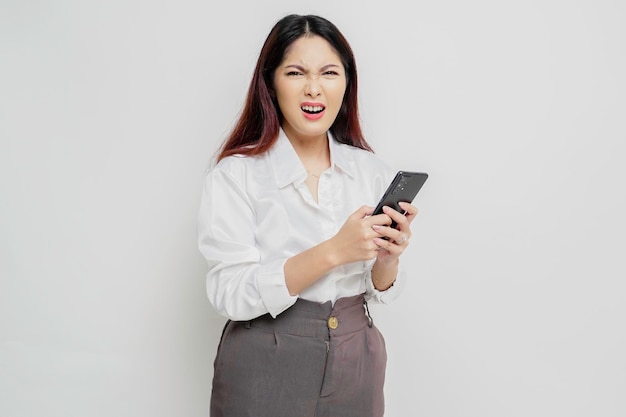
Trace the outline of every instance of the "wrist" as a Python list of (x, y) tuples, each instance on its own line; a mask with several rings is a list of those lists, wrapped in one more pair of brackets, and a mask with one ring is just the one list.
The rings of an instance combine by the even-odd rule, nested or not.
[(399, 260), (396, 258), (395, 260), (387, 262), (377, 260), (373, 266), (371, 272), (371, 277), (374, 287), (379, 291), (384, 291), (392, 287), (396, 280), (398, 272)]
[(320, 260), (328, 270), (332, 269), (342, 264), (341, 251), (337, 249), (331, 239), (323, 242), (318, 245), (318, 249), (321, 253)]
[(392, 287), (394, 284), (396, 280), (395, 276), (390, 278), (382, 277), (378, 277), (374, 274), (372, 273), (371, 279), (375, 289), (379, 291), (385, 291)]

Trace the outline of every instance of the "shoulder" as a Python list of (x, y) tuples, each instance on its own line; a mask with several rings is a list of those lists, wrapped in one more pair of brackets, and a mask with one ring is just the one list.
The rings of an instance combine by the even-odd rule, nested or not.
[(263, 158), (258, 156), (232, 155), (222, 159), (209, 169), (208, 176), (225, 175), (233, 178), (234, 179), (242, 180), (261, 163)]
[(360, 148), (345, 144), (338, 144), (338, 148), (346, 159), (350, 161), (351, 165), (358, 171), (371, 172), (369, 173), (380, 175), (383, 177), (388, 177), (394, 173), (393, 168), (388, 163), (373, 152)]
[(217, 162), (210, 170), (210, 172), (216, 172), (235, 173), (246, 169), (250, 163), (252, 158), (248, 156), (240, 155), (232, 155), (224, 158)]
[(345, 155), (350, 157), (356, 159), (366, 162), (380, 163), (384, 163), (374, 152), (361, 148), (351, 145), (334, 141), (334, 146), (339, 150)]

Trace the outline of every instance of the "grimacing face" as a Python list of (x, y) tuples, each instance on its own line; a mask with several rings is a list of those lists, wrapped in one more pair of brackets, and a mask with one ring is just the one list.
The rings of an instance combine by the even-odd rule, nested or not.
[(282, 127), (289, 138), (296, 137), (301, 139), (325, 137), (326, 133), (334, 122), (341, 107), (347, 84), (345, 70), (340, 57), (327, 40), (319, 36), (303, 36), (292, 43), (288, 49), (283, 60), (274, 73), (274, 89), (279, 107), (284, 117)]

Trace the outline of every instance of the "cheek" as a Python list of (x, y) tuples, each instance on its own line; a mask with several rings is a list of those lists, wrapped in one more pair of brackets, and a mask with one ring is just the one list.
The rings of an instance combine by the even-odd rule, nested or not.
[(289, 97), (291, 95), (289, 85), (279, 82), (275, 82), (273, 88), (276, 99), (280, 102), (286, 101)]
[(280, 109), (284, 112), (286, 110), (290, 109), (292, 106), (293, 101), (290, 97), (290, 95), (281, 90), (280, 92), (276, 91), (276, 100)]
[(341, 106), (342, 103), (345, 95), (346, 90), (346, 86), (344, 85), (336, 85), (338, 86), (333, 86), (328, 92), (330, 93), (328, 97), (332, 99), (334, 105), (339, 106)]

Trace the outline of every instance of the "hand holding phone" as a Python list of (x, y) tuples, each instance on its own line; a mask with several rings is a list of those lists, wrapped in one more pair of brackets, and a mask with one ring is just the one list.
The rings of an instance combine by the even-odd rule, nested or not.
[[(412, 202), (428, 178), (428, 174), (423, 172), (398, 171), (393, 180), (389, 185), (376, 207), (372, 215), (383, 214), (383, 206), (388, 206), (405, 215), (405, 212), (398, 203), (403, 202), (412, 203)], [(391, 227), (396, 227), (398, 223), (392, 222)]]

